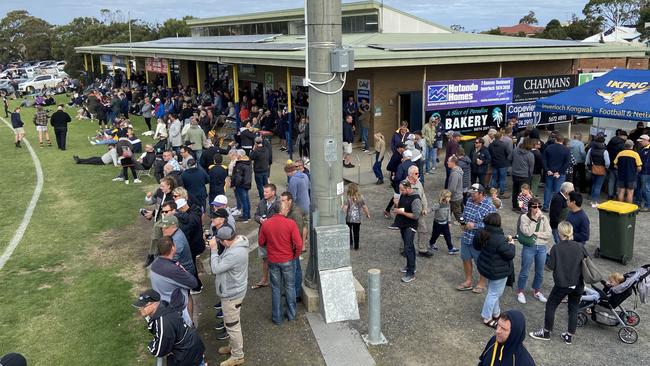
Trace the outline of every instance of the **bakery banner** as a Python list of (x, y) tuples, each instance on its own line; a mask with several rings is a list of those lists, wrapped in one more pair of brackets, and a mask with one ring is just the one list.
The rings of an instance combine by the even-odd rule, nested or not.
[(469, 132), (486, 131), (492, 128), (499, 129), (504, 126), (505, 116), (505, 111), (506, 105), (493, 106), (477, 107), (457, 109), (441, 110), (427, 113), (427, 120), (434, 114), (439, 114), (444, 131), (455, 131), (463, 133)]
[(493, 79), (463, 80), (439, 81), (430, 81), (425, 83), (426, 107), (427, 111), (443, 110), (473, 107), (490, 106), (506, 104), (512, 102), (513, 88), (513, 78), (495, 78)]

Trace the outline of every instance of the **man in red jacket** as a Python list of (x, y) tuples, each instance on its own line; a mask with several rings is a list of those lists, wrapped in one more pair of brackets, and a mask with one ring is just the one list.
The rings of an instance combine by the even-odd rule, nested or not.
[[(272, 291), (272, 320), (274, 324), (280, 325), (285, 317), (289, 320), (295, 320), (296, 314), (296, 303), (294, 259), (298, 257), (302, 250), (303, 242), (296, 223), (285, 216), (290, 208), (287, 203), (283, 202), (279, 213), (272, 216), (265, 221), (260, 228), (258, 241), (260, 246), (267, 248), (267, 258), (269, 263), (270, 279)], [(281, 285), (284, 283), (286, 298), (286, 315), (281, 310)]]

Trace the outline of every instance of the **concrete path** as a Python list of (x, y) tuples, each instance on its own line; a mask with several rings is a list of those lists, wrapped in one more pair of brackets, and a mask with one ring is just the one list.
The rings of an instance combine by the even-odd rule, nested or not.
[(326, 324), (319, 313), (306, 313), (305, 315), (308, 320), (327, 366), (342, 366), (346, 365), (365, 366), (371, 366), (375, 365), (375, 361), (369, 353), (366, 346), (357, 330), (349, 326), (344, 322)]

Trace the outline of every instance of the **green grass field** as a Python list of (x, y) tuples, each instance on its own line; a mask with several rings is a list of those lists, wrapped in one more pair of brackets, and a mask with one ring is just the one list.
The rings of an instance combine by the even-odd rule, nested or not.
[[(130, 304), (138, 290), (148, 285), (142, 265), (148, 232), (141, 224), (137, 209), (141, 206), (145, 186), (154, 184), (153, 179), (145, 178), (143, 186), (110, 181), (118, 172), (117, 168), (105, 166), (75, 165), (71, 156), (101, 156), (105, 150), (105, 146), (91, 146), (86, 137), (95, 133), (96, 123), (73, 120), (69, 127), (67, 151), (60, 151), (55, 147), (39, 149), (32, 119), (34, 108), (24, 108), (22, 114), (28, 139), (35, 148), (44, 172), (44, 187), (31, 221), (22, 240), (11, 258), (0, 272), (0, 353), (19, 352), (25, 355), (31, 365), (129, 365), (150, 363), (144, 347), (148, 332)], [(4, 250), (21, 221), (36, 184), (34, 165), (26, 148), (16, 149), (13, 143), (13, 132), (0, 122), (0, 151), (4, 188), (0, 194), (0, 216), (3, 222), (0, 226), (0, 252)], [(136, 116), (135, 127), (141, 131), (145, 123)], [(58, 97), (59, 102), (67, 101), (64, 95)], [(67, 109), (73, 118), (76, 110)]]

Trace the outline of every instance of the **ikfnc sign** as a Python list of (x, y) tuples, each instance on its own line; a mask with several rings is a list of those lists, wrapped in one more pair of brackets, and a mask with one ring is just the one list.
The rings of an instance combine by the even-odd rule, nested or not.
[(463, 80), (425, 82), (426, 107), (426, 111), (487, 106), (510, 103), (512, 101), (513, 89), (513, 78), (497, 78), (495, 79)]
[(150, 58), (146, 58), (145, 61), (145, 68), (147, 72), (166, 74), (168, 73), (168, 60), (166, 59)]

